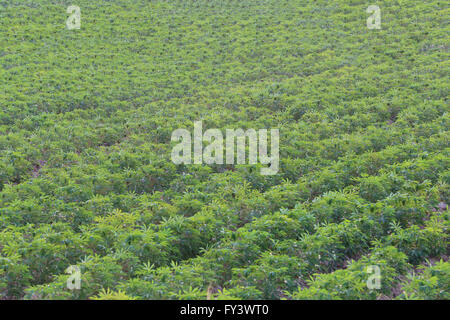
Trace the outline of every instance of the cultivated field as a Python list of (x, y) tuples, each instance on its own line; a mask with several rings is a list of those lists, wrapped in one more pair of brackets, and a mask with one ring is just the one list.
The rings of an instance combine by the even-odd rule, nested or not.
[[(300, 0), (176, 0), (172, 1), (126, 0), (95, 1), (89, 0), (0, 0), (0, 299), (450, 299), (449, 228), (450, 178), (449, 111), (449, 3), (437, 0), (395, 0), (374, 2), (363, 0), (314, 1)], [(175, 164), (170, 155), (176, 143), (171, 136), (176, 129), (192, 130), (199, 120), (204, 130), (218, 128), (225, 135), (226, 129), (279, 129), (279, 170), (274, 174), (262, 175), (263, 163)], [(380, 7), (381, 21), (376, 28), (366, 9), (372, 4)], [(72, 4), (80, 9), (67, 11)]]

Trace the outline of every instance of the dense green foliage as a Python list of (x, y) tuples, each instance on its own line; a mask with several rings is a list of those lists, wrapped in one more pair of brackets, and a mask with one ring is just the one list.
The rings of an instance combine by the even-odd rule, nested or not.
[[(112, 0), (101, 3), (89, 0), (0, 0), (0, 273), (0, 299), (268, 299), (449, 299), (449, 210), (450, 197), (448, 85), (449, 81), (448, 2), (436, 0), (403, 0), (377, 1), (382, 13), (382, 30), (367, 29), (367, 0), (316, 1), (296, 0), (184, 0), (164, 1)], [(179, 128), (191, 128), (200, 119), (206, 128), (280, 128), (280, 173), (262, 177), (257, 165), (175, 165), (170, 161), (172, 131)], [(81, 30), (66, 29), (67, 7), (73, 3), (81, 7)], [(81, 290), (68, 290), (66, 268), (73, 264), (81, 267)], [(377, 264), (381, 271), (381, 290), (368, 290), (366, 267)]]

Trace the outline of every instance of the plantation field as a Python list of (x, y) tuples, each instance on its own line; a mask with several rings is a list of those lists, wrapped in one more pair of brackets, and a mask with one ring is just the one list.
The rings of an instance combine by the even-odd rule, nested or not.
[[(450, 179), (449, 110), (449, 2), (437, 0), (339, 1), (275, 0), (109, 0), (0, 0), (0, 299), (450, 299), (449, 228)], [(171, 159), (172, 133), (179, 128), (192, 129), (195, 121), (202, 121), (204, 129), (279, 129), (279, 171), (273, 175), (261, 175), (262, 164), (175, 164)], [(372, 4), (381, 7), (381, 29), (368, 29), (366, 8)], [(81, 9), (80, 29), (69, 29), (66, 24), (70, 4)], [(75, 270), (79, 270), (80, 288), (70, 288)], [(379, 287), (368, 285), (378, 269)]]

